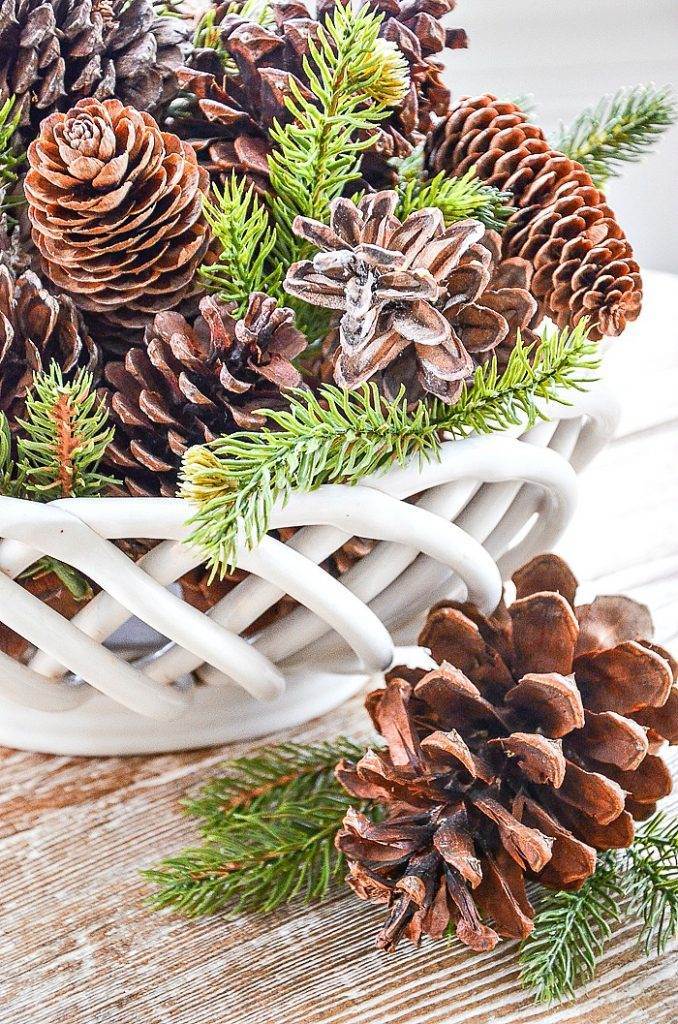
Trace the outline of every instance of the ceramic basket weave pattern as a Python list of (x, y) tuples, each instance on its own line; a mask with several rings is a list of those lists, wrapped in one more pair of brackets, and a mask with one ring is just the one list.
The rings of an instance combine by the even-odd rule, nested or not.
[[(288, 544), (266, 537), (255, 551), (241, 551), (237, 564), (250, 575), (206, 614), (185, 603), (169, 586), (200, 563), (199, 552), (185, 544), (187, 507), (180, 499), (65, 499), (46, 506), (2, 497), (0, 507), (0, 619), (32, 644), (32, 655), (22, 664), (0, 652), (0, 744), (64, 753), (119, 754), (185, 748), (260, 735), (307, 720), (339, 704), (393, 659), (394, 643), (412, 642), (416, 614), (445, 593), (466, 594), (487, 612), (497, 604), (503, 578), (530, 555), (553, 545), (572, 515), (576, 496), (576, 474), (611, 437), (618, 414), (613, 399), (599, 386), (569, 406), (551, 406), (550, 419), (526, 432), (445, 442), (440, 462), (395, 468), (356, 487), (326, 486), (310, 494), (298, 494), (274, 514), (272, 528), (300, 527)], [(45, 553), (72, 565), (96, 583), (101, 591), (69, 621), (24, 590), (15, 579)], [(337, 581), (319, 565), (354, 534), (381, 542)], [(108, 642), (134, 616), (157, 638), (139, 657)], [(246, 641), (242, 633), (287, 592), (299, 603), (295, 610)], [(124, 538), (147, 538), (159, 541), (138, 563), (131, 561), (112, 541)]]

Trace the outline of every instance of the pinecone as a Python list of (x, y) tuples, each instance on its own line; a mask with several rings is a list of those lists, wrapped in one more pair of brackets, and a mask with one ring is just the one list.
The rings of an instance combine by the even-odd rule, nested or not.
[(418, 943), (423, 932), (439, 938), (452, 918), (460, 940), (478, 951), (494, 947), (499, 935), (521, 938), (531, 932), (533, 912), (524, 888), (527, 877), (557, 889), (577, 889), (595, 869), (596, 851), (629, 846), (633, 837), (633, 818), (645, 819), (671, 788), (670, 772), (656, 752), (664, 737), (678, 743), (678, 666), (665, 651), (645, 639), (653, 628), (647, 608), (623, 597), (600, 597), (588, 605), (574, 606), (576, 579), (556, 556), (539, 556), (516, 574), (517, 601), (486, 619), (474, 606), (444, 602), (432, 609), (419, 640), (441, 666), (432, 671), (396, 669), (389, 674), (386, 689), (369, 694), (366, 707), (387, 745), (387, 752), (369, 751), (358, 763), (340, 762), (336, 776), (351, 794), (384, 804), (388, 815), (376, 825), (356, 810), (349, 811), (336, 841), (349, 860), (349, 882), (360, 897), (389, 905), (388, 919), (378, 938), (379, 947), (392, 950), (403, 933)]
[(161, 133), (152, 117), (112, 99), (102, 102), (86, 98), (66, 114), (54, 113), (41, 124), (40, 135), (28, 148), (29, 169), (24, 184), (35, 243), (41, 255), (46, 275), (61, 290), (72, 295), (79, 308), (103, 315), (108, 321), (130, 327), (146, 325), (157, 312), (176, 307), (194, 286), (194, 276), (209, 244), (208, 227), (202, 212), (203, 193), (209, 189), (209, 176), (198, 165), (193, 149), (169, 133)]
[(514, 104), (487, 95), (472, 99), (463, 99), (428, 137), (425, 150), (425, 166), (431, 177), (441, 171), (459, 176), (474, 165), (482, 180), (513, 193), (516, 209), (503, 235), (504, 255), (526, 258), (533, 266), (532, 293), (539, 300), (541, 314), (551, 317), (559, 326), (576, 325), (583, 316), (591, 317), (593, 339), (619, 335), (640, 313), (642, 291), (638, 265), (630, 245), (604, 197), (581, 164), (552, 149), (544, 135)]
[(96, 373), (100, 355), (85, 327), (82, 317), (71, 300), (65, 296), (53, 297), (35, 273), (29, 270), (18, 276), (0, 258), (0, 410), (7, 415), (11, 428), (24, 412), (24, 399), (35, 372), (48, 368), (51, 361), (55, 360), (67, 376), (82, 366)]
[(404, 383), (410, 400), (417, 400), (424, 390), (451, 404), (474, 369), (474, 360), (484, 359), (501, 343), (511, 344), (518, 328), (530, 330), (537, 305), (525, 288), (495, 288), (491, 285), (493, 253), (499, 250), (497, 239), (476, 220), (463, 220), (445, 229), (441, 212), (432, 208), (412, 213), (403, 224), (393, 215), (399, 198), (395, 192), (386, 191), (366, 196), (358, 205), (342, 197), (331, 204), (330, 226), (297, 216), (293, 228), (300, 237), (322, 249), (312, 260), (294, 264), (287, 273), (285, 290), (309, 303), (341, 312), (334, 378), (341, 387), (353, 388), (379, 373), (383, 392), (391, 398)]
[[(274, 25), (261, 26), (242, 17), (242, 5), (225, 2), (211, 4), (209, 26), (201, 34), (206, 45), (193, 52), (189, 67), (178, 72), (183, 92), (171, 105), (168, 127), (195, 146), (204, 165), (219, 180), (233, 172), (247, 176), (260, 190), (268, 187), (269, 132), (275, 119), (283, 124), (289, 116), (284, 101), (290, 92), (290, 76), (303, 91), (308, 83), (302, 63), (310, 40), (316, 40), (319, 26), (334, 7), (333, 2), (318, 4), (317, 21), (302, 2), (293, 2), (273, 5)], [(399, 108), (381, 126), (375, 144), (363, 158), (364, 179), (375, 187), (395, 183), (395, 171), (387, 164), (391, 158), (406, 156), (432, 126), (432, 114), (446, 113), (450, 96), (440, 77), (442, 66), (431, 58), (446, 47), (456, 48), (467, 45), (464, 31), (443, 28), (439, 20), (455, 6), (455, 0), (409, 0), (389, 2), (374, 1), (369, 6), (387, 14), (379, 35), (399, 46), (409, 64), (411, 87)]]
[(175, 495), (179, 464), (186, 448), (239, 428), (253, 428), (262, 424), (259, 408), (281, 405), (280, 389), (301, 385), (301, 378), (291, 361), (305, 348), (306, 340), (293, 324), (293, 312), (261, 293), (253, 293), (243, 319), (235, 321), (228, 308), (212, 297), (204, 297), (200, 304), (200, 314), (192, 325), (177, 312), (159, 313), (146, 331), (143, 346), (130, 348), (123, 362), (109, 362), (104, 369), (107, 386), (100, 394), (108, 403), (117, 432), (107, 450), (106, 459), (114, 475), (124, 475), (125, 490), (132, 495)]
[(25, 142), (36, 136), (42, 118), (55, 111), (69, 109), (81, 98), (92, 97), (100, 100), (116, 97), (143, 110), (153, 110), (170, 99), (178, 89), (175, 71), (188, 57), (190, 26), (179, 18), (158, 16), (151, 0), (93, 0), (4, 0), (0, 6), (0, 104), (13, 94), (18, 97), (20, 124)]

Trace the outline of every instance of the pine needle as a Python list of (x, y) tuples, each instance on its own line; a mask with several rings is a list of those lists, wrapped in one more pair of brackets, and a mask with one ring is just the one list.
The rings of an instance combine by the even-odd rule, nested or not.
[(9, 97), (0, 107), (0, 217), (4, 214), (8, 214), (11, 220), (12, 210), (22, 201), (22, 197), (12, 193), (13, 187), (18, 179), (18, 172), (25, 159), (25, 154), (18, 144), (16, 135), (19, 118), (19, 114), (13, 114), (15, 103), (15, 97)]
[(61, 369), (54, 361), (48, 371), (36, 375), (26, 398), (26, 417), (18, 423), (24, 434), (18, 438), (18, 464), (24, 479), (25, 496), (32, 500), (45, 502), (64, 497), (83, 497), (97, 495), (115, 481), (100, 474), (98, 468), (107, 446), (112, 440), (114, 429), (107, 425), (108, 412), (94, 390), (92, 375), (84, 370), (79, 371), (72, 381), (64, 381)]
[(154, 908), (171, 908), (191, 917), (223, 911), (230, 915), (246, 911), (270, 911), (299, 897), (307, 902), (325, 899), (333, 883), (342, 876), (345, 866), (343, 857), (334, 846), (334, 837), (349, 806), (359, 806), (334, 779), (333, 768), (342, 757), (358, 759), (365, 749), (340, 736), (335, 742), (311, 745), (285, 744), (260, 748), (251, 756), (231, 761), (222, 767), (223, 774), (205, 786), (198, 797), (185, 803), (186, 812), (203, 820), (203, 846), (188, 849), (142, 874), (158, 887), (149, 900)]
[(251, 809), (264, 806), (272, 810), (279, 802), (301, 803), (311, 795), (330, 787), (332, 793), (335, 789), (333, 771), (340, 759), (358, 760), (364, 752), (364, 748), (339, 735), (334, 741), (306, 745), (289, 742), (261, 747), (254, 754), (226, 762), (221, 768), (221, 774), (202, 788), (198, 796), (183, 802), (187, 814), (203, 819), (209, 829), (215, 829), (224, 822), (227, 815), (244, 807)]
[(678, 937), (678, 820), (670, 820), (664, 812), (657, 812), (638, 833), (634, 842), (627, 854), (627, 887), (631, 897), (631, 909), (643, 922), (641, 941), (648, 956), (653, 946), (658, 956), (663, 953), (670, 941)]
[(598, 187), (604, 187), (608, 179), (619, 175), (624, 164), (641, 160), (652, 148), (660, 136), (677, 120), (678, 110), (674, 95), (668, 87), (658, 89), (651, 85), (640, 85), (632, 89), (622, 89), (612, 96), (604, 97), (598, 104), (583, 111), (571, 126), (562, 129), (555, 147), (583, 165)]
[(182, 495), (200, 506), (190, 521), (194, 528), (191, 541), (201, 548), (213, 574), (226, 574), (236, 563), (239, 543), (254, 547), (268, 530), (274, 505), (284, 505), (293, 490), (307, 492), (327, 483), (358, 484), (367, 476), (416, 457), (423, 461), (437, 458), (442, 436), (465, 437), (472, 433), (489, 433), (523, 423), (528, 427), (542, 416), (538, 401), (566, 401), (563, 392), (570, 388), (583, 390), (598, 363), (595, 346), (588, 341), (588, 326), (583, 322), (573, 330), (556, 331), (544, 337), (533, 351), (519, 340), (501, 376), (494, 361), (478, 368), (471, 383), (452, 408), (438, 401), (420, 402), (411, 410), (403, 391), (394, 401), (385, 403), (375, 384), (366, 384), (352, 393), (327, 384), (316, 394), (301, 390), (290, 392), (288, 410), (265, 412), (273, 426), (254, 432), (237, 432), (186, 452), (182, 469)]
[(511, 194), (479, 181), (474, 168), (470, 168), (462, 177), (448, 177), (442, 172), (429, 181), (417, 179), (405, 179), (399, 188), (400, 198), (397, 215), (402, 221), (413, 212), (429, 207), (439, 208), (443, 214), (446, 226), (463, 219), (472, 218), (480, 221), (488, 228), (501, 231), (512, 212), (510, 206)]
[[(108, 426), (108, 415), (105, 405), (100, 402), (93, 387), (92, 375), (81, 369), (72, 381), (64, 381), (61, 369), (53, 361), (49, 370), (37, 373), (26, 397), (26, 417), (17, 422), (21, 432), (17, 439), (17, 463), (11, 459), (11, 439), (6, 417), (0, 421), (0, 478), (3, 493), (34, 501), (45, 502), (64, 497), (82, 497), (98, 495), (116, 481), (98, 472), (106, 448), (113, 436), (113, 428)], [(46, 556), (33, 564), (24, 574), (23, 578), (32, 578), (52, 572), (78, 601), (88, 600), (92, 594), (90, 583), (74, 568), (50, 556)]]
[(612, 925), (620, 920), (623, 889), (618, 879), (618, 870), (615, 854), (610, 852), (600, 855), (596, 872), (575, 892), (548, 892), (537, 911), (533, 932), (520, 946), (521, 984), (534, 992), (536, 1002), (551, 1004), (574, 998), (575, 986), (594, 977), (597, 960), (612, 932)]
[(270, 133), (276, 149), (269, 158), (271, 205), (278, 229), (278, 247), (281, 259), (287, 264), (304, 257), (304, 247), (294, 235), (292, 224), (297, 214), (325, 221), (331, 200), (344, 193), (347, 185), (358, 178), (361, 153), (374, 142), (374, 130), (406, 93), (408, 85), (407, 62), (395, 45), (378, 37), (382, 16), (370, 11), (368, 5), (356, 6), (338, 3), (309, 46), (303, 65), (310, 95), (300, 89), (294, 79), (290, 80), (291, 95), (285, 101), (292, 120), (283, 126), (276, 122)]
[(217, 186), (213, 186), (214, 202), (206, 197), (203, 204), (205, 216), (221, 249), (218, 260), (211, 264), (204, 264), (199, 271), (202, 282), (208, 288), (216, 291), (223, 301), (236, 303), (236, 315), (241, 316), (246, 311), (250, 293), (262, 291), (272, 296), (281, 295), (282, 265), (270, 266), (269, 260), (276, 243), (276, 229), (271, 226), (268, 212), (255, 193), (253, 184), (248, 188), (245, 181), (238, 180), (234, 173), (220, 192)]

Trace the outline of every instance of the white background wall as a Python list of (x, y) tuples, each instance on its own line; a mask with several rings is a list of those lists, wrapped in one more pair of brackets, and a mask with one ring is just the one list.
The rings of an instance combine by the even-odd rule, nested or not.
[[(678, 87), (678, 0), (461, 0), (448, 21), (467, 30), (470, 38), (469, 49), (448, 54), (446, 77), (455, 95), (491, 92), (510, 98), (532, 92), (537, 104), (534, 119), (548, 129), (569, 120), (590, 103), (621, 86), (647, 82)], [(610, 183), (608, 196), (635, 249), (641, 265), (678, 272), (678, 127), (663, 138), (658, 151), (639, 166), (627, 166), (622, 179)]]

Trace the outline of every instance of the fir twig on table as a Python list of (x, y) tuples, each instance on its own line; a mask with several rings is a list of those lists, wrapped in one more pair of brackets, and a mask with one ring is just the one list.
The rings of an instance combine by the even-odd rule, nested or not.
[(643, 923), (641, 938), (646, 954), (654, 948), (658, 956), (665, 950), (669, 942), (678, 937), (678, 820), (671, 821), (664, 812), (658, 812), (639, 830), (634, 843), (626, 855), (626, 870), (627, 888), (631, 898), (631, 910)]
[(365, 748), (341, 736), (330, 742), (306, 745), (291, 742), (264, 746), (253, 754), (229, 761), (220, 767), (220, 774), (202, 788), (198, 796), (184, 801), (186, 813), (202, 819), (208, 829), (213, 829), (224, 822), (226, 815), (245, 806), (254, 807), (264, 803), (269, 809), (279, 802), (300, 803), (309, 795), (329, 787), (334, 791), (333, 769), (341, 758), (360, 759)]
[(342, 736), (333, 742), (309, 745), (289, 744), (264, 747), (249, 756), (222, 765), (222, 774), (204, 787), (199, 796), (185, 803), (187, 813), (202, 819), (203, 844), (165, 860), (156, 868), (143, 873), (157, 887), (150, 900), (155, 908), (172, 908), (192, 917), (217, 912), (270, 911), (298, 897), (307, 901), (323, 899), (345, 868), (343, 857), (334, 845), (334, 837), (349, 806), (363, 806), (349, 796), (334, 778), (334, 766), (343, 757), (358, 759), (365, 749)]
[(612, 932), (612, 925), (620, 920), (623, 888), (618, 879), (617, 858), (613, 852), (600, 855), (597, 870), (579, 890), (572, 892), (564, 891), (548, 892), (538, 908), (532, 934), (520, 945), (521, 985), (532, 990), (536, 1001), (550, 1004), (574, 997), (575, 986), (594, 977), (597, 960)]
[(658, 89), (650, 84), (630, 89), (622, 89), (612, 96), (604, 97), (598, 104), (583, 111), (570, 127), (562, 129), (555, 147), (583, 165), (598, 186), (603, 187), (609, 178), (618, 175), (623, 164), (641, 160), (653, 146), (661, 134), (676, 121), (678, 110), (672, 91), (667, 87)]
[(385, 403), (376, 386), (367, 384), (350, 393), (330, 385), (322, 387), (317, 395), (308, 391), (291, 392), (289, 410), (266, 413), (276, 427), (224, 436), (207, 445), (190, 449), (183, 460), (182, 495), (200, 506), (190, 521), (194, 528), (191, 539), (201, 549), (214, 573), (225, 574), (235, 563), (240, 540), (254, 547), (268, 530), (274, 504), (284, 504), (293, 490), (308, 492), (326, 483), (359, 484), (366, 476), (416, 457), (424, 461), (438, 457), (442, 436), (461, 438), (473, 433), (489, 433), (521, 423), (530, 426), (541, 414), (538, 401), (566, 401), (563, 391), (584, 388), (598, 363), (595, 346), (588, 341), (588, 326), (583, 324), (546, 335), (533, 351), (519, 340), (502, 375), (494, 361), (480, 368), (454, 407), (437, 401), (419, 402), (412, 411), (403, 392), (393, 402)]

